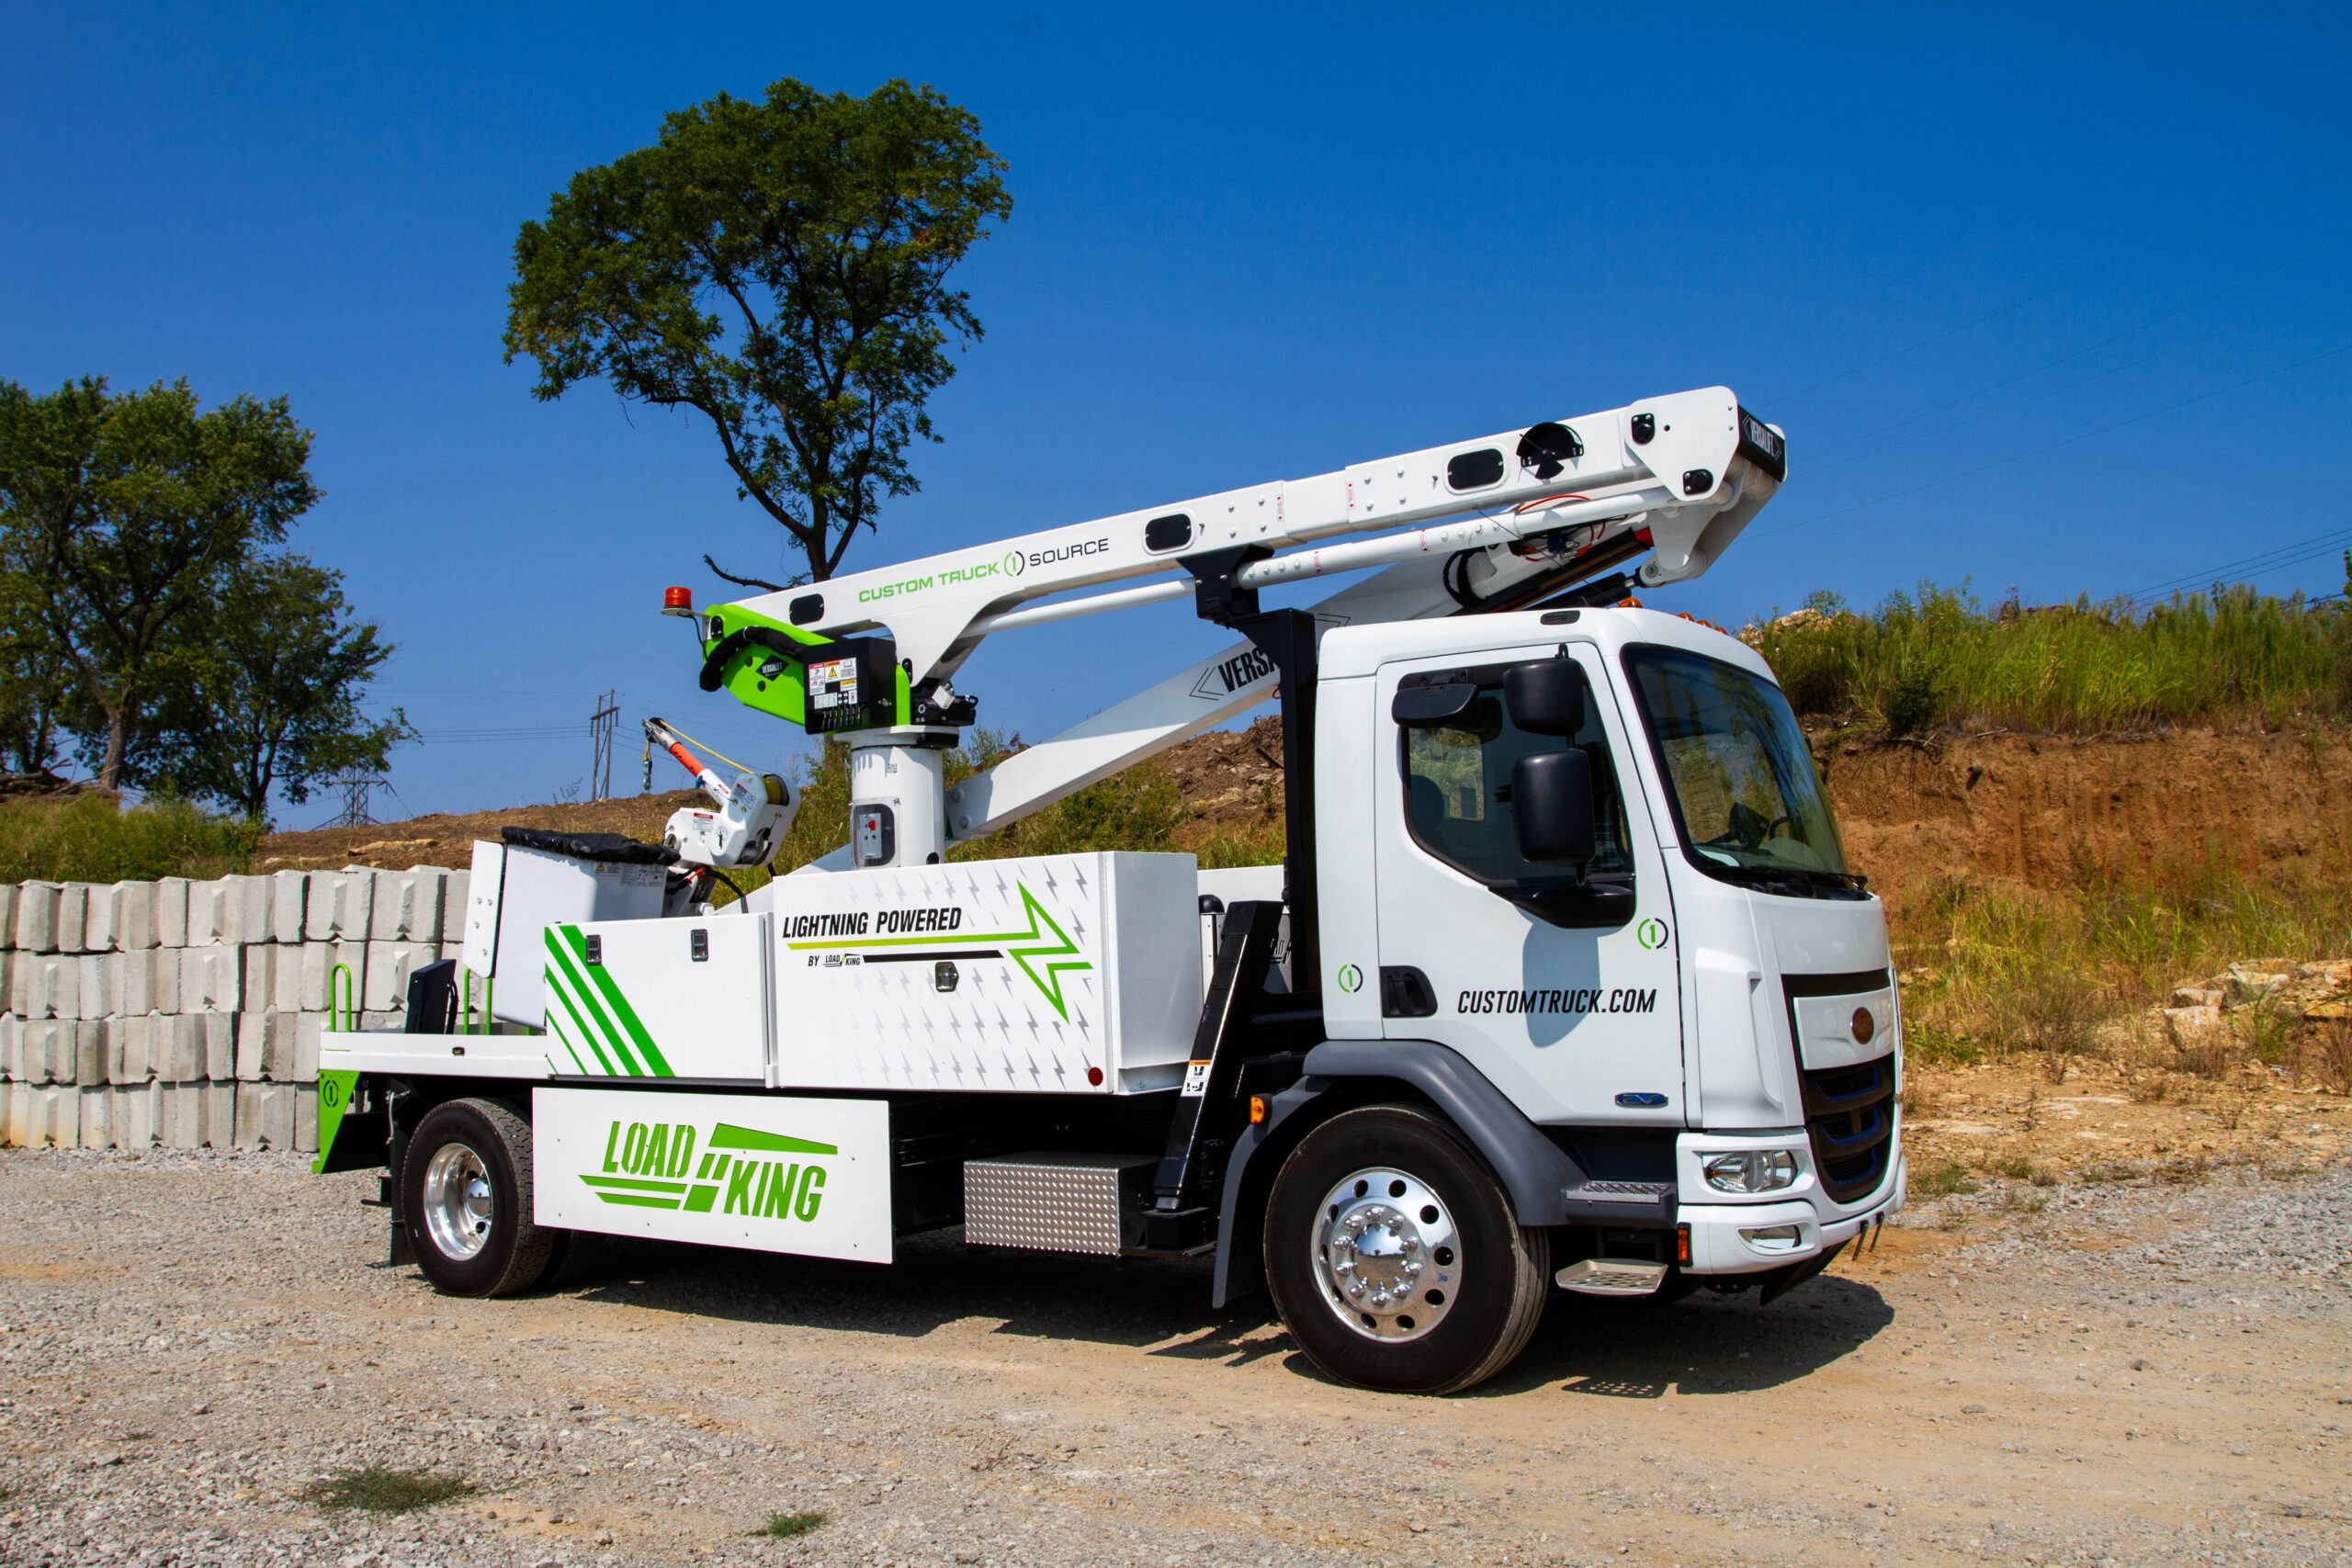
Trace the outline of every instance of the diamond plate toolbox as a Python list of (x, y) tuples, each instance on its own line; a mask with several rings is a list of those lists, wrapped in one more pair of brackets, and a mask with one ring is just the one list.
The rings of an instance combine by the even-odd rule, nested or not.
[(1136, 1202), (1156, 1162), (1151, 1157), (1132, 1155), (1038, 1152), (964, 1163), (965, 1239), (967, 1244), (1114, 1256), (1122, 1252), (1123, 1189), (1135, 1194)]

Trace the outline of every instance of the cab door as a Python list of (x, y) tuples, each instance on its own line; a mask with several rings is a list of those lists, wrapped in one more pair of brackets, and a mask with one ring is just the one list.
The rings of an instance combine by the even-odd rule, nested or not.
[[(1378, 677), (1374, 830), (1384, 1032), (1387, 1037), (1434, 1040), (1464, 1055), (1536, 1122), (1680, 1126), (1684, 1099), (1675, 922), (1656, 824), (1639, 794), (1629, 730), (1598, 653), (1589, 646), (1550, 644), (1514, 654), (1480, 654), (1476, 665), (1419, 659), (1383, 667)], [(1594, 798), (1595, 857), (1585, 869), (1591, 887), (1624, 890), (1611, 895), (1548, 899), (1530, 895), (1573, 881), (1573, 867), (1533, 864), (1520, 857), (1510, 799), (1513, 765), (1522, 755), (1574, 746), (1589, 756)], [(1523, 660), (1573, 659), (1585, 677), (1582, 725), (1567, 737), (1523, 733), (1511, 720), (1504, 693), (1504, 671)], [(1396, 722), (1396, 691), (1437, 685), (1476, 687), (1466, 704), (1458, 690), (1435, 705), (1453, 715), (1439, 724)], [(1430, 702), (1408, 702), (1408, 715), (1429, 711)]]

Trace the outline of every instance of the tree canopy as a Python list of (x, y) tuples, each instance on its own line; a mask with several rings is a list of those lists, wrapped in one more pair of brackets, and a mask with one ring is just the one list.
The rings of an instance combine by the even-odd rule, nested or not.
[(23, 773), (47, 771), (68, 736), (104, 787), (148, 787), (220, 802), (257, 817), (279, 785), (298, 803), (319, 775), (346, 766), (381, 767), (387, 749), (409, 731), (402, 717), (369, 722), (357, 710), (364, 686), (392, 651), (372, 626), (353, 624), (336, 574), (276, 547), (320, 495), (307, 470), (311, 435), (293, 420), (285, 400), (235, 399), (204, 412), (185, 381), (115, 395), (101, 378), (86, 378), (45, 396), (0, 380), (0, 758)]
[[(892, 80), (862, 99), (782, 79), (757, 104), (724, 95), (666, 117), (658, 143), (580, 173), (518, 236), (505, 341), (506, 359), (527, 354), (540, 368), (535, 395), (552, 400), (581, 380), (603, 376), (626, 400), (696, 411), (710, 421), (739, 490), (786, 529), (807, 564), (790, 584), (830, 578), (859, 529), (873, 530), (881, 500), (919, 489), (906, 455), (913, 439), (936, 439), (924, 404), (956, 371), (948, 345), (978, 340), (983, 331), (964, 293), (946, 287), (946, 274), (1012, 206), (1001, 161), (981, 141), (977, 118), (931, 89)], [(728, 581), (771, 589), (788, 585), (729, 573), (704, 559)]]

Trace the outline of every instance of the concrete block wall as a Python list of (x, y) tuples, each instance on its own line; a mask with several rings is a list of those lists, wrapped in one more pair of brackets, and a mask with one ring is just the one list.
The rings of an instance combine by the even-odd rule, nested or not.
[[(339, 872), (290, 872), (200, 881), (0, 885), (0, 1143), (15, 1145), (135, 1149), (157, 1146), (316, 1149), (319, 1051), (338, 1006), (361, 1028), (399, 1028), (413, 969), (461, 952), (469, 874), (423, 866), (401, 873), (353, 866)], [(338, 964), (349, 969), (348, 995), (334, 974)]]

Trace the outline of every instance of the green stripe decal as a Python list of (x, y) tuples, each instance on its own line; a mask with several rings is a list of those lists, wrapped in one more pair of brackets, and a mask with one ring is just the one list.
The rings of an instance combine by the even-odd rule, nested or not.
[(549, 926), (545, 934), (551, 961), (550, 977), (560, 975), (566, 985), (556, 988), (584, 1013), (583, 1026), (592, 1023), (591, 1037), (600, 1036), (621, 1062), (628, 1077), (647, 1076), (624, 1039), (620, 1029), (613, 1023), (599, 1002), (599, 995), (580, 972), (584, 966), (584, 945), (576, 928)]
[[(564, 1045), (574, 1065), (582, 1076), (591, 1076), (578, 1055), (568, 1035), (564, 1032), (559, 1021), (549, 1012), (547, 1019), (550, 1032)], [(550, 1068), (555, 1068), (550, 1057)]]
[[(572, 1021), (572, 1025), (595, 1056), (605, 1076), (617, 1076), (598, 1042), (596, 1032), (583, 1019), (567, 989), (557, 982), (560, 977), (550, 964), (547, 979), (547, 989), (562, 1006)], [(560, 1021), (550, 1010), (547, 1015), (550, 1025), (569, 1047), (570, 1038), (561, 1029)]]
[(654, 1077), (674, 1077), (652, 1038), (605, 966), (586, 964), (585, 939), (576, 926), (549, 929), (560, 931), (564, 942), (628, 1037)]
[(613, 1177), (583, 1176), (580, 1179), (594, 1188), (610, 1188), (667, 1193), (674, 1195), (685, 1191), (686, 1182)]
[(601, 1191), (598, 1195), (605, 1203), (624, 1206), (637, 1206), (675, 1211), (679, 1207), (679, 1200), (673, 1197), (658, 1197), (639, 1196)]
[(712, 1134), (706, 1147), (711, 1150), (741, 1150), (767, 1152), (831, 1155), (839, 1154), (838, 1146), (719, 1122)]

